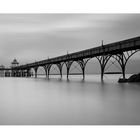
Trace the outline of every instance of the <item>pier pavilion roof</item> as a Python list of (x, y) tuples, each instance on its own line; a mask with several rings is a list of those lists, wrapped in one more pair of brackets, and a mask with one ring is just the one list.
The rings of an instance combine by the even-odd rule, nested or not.
[(19, 64), (15, 58), (11, 64)]

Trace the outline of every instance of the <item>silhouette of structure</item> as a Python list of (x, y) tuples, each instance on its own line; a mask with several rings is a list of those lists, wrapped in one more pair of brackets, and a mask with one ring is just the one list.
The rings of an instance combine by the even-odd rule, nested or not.
[(10, 69), (15, 73), (11, 76), (27, 76), (27, 77), (31, 76), (31, 69), (33, 68), (35, 72), (35, 77), (37, 77), (37, 71), (39, 67), (43, 67), (45, 71), (47, 77), (49, 78), (50, 72), (52, 65), (56, 65), (58, 68), (60, 73), (61, 79), (62, 77), (62, 73), (63, 65), (66, 65), (67, 73), (67, 80), (69, 77), (70, 73), (70, 69), (74, 61), (78, 63), (82, 71), (83, 79), (85, 79), (85, 68), (88, 61), (93, 58), (97, 58), (97, 59), (99, 62), (101, 70), (101, 80), (103, 80), (103, 77), (105, 73), (105, 68), (107, 64), (111, 57), (117, 61), (121, 68), (121, 72), (123, 76), (124, 80), (125, 78), (125, 73), (126, 65), (131, 56), (140, 50), (140, 37), (136, 37), (130, 39), (124, 40), (117, 42), (104, 45), (102, 40), (102, 45), (98, 47), (88, 49), (73, 53), (68, 53), (65, 55), (60, 56), (53, 58), (48, 58), (48, 59), (24, 65), (19, 65), (18, 66), (17, 61), (14, 60), (12, 64), (15, 66)]
[(19, 71), (17, 71), (13, 68), (16, 67), (19, 65), (19, 64), (15, 58), (11, 63), (11, 70), (12, 68), (11, 75), (13, 77), (18, 77), (19, 75)]
[(0, 73), (0, 77), (4, 77), (5, 75), (4, 71), (5, 67), (2, 65), (0, 65), (0, 69), (1, 69)]

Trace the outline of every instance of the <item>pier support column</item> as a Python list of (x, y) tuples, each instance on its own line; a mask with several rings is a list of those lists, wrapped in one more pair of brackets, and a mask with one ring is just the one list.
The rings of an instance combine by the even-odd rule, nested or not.
[(63, 64), (59, 63), (57, 65), (59, 69), (60, 73), (60, 76), (62, 80), (62, 65)]
[(96, 57), (98, 60), (100, 64), (101, 70), (101, 81), (103, 81), (104, 71), (105, 71), (105, 67), (108, 61), (111, 57), (111, 55), (101, 55), (103, 56), (98, 56)]
[(71, 68), (67, 67), (67, 81), (69, 78), (69, 69)]
[(102, 65), (101, 68), (101, 81), (103, 81), (104, 71), (104, 67), (106, 66)]
[(44, 65), (43, 67), (45, 71), (46, 77), (48, 77), (48, 70), (47, 65)]
[(84, 60), (80, 60), (77, 62), (80, 66), (82, 71), (83, 79), (84, 81), (85, 79), (85, 65)]
[(117, 60), (120, 65), (122, 71), (123, 79), (127, 78), (125, 76), (125, 71), (126, 63), (126, 59), (125, 61), (126, 57), (125, 55), (122, 51), (122, 53), (116, 55), (115, 59)]
[(35, 74), (35, 78), (37, 78), (37, 73), (38, 67), (36, 67), (34, 68)]
[(60, 74), (62, 80), (62, 66), (60, 69)]
[(122, 52), (118, 54), (111, 56), (115, 59), (116, 59), (120, 66), (121, 67), (123, 79), (125, 79), (126, 78), (125, 73), (126, 65), (130, 57), (137, 52), (140, 51), (138, 48), (137, 50), (133, 50), (125, 52)]
[(87, 62), (91, 59), (89, 58), (87, 59), (82, 59), (77, 61), (77, 62), (80, 66), (82, 70), (83, 80), (85, 80), (85, 69)]
[(122, 51), (121, 53), (116, 55), (112, 56), (115, 60), (116, 59), (120, 66), (121, 67), (123, 79), (127, 78), (125, 76), (125, 70), (126, 64), (129, 58), (128, 59)]
[(51, 69), (52, 64), (48, 64), (50, 65), (47, 65), (47, 77), (49, 80), (50, 71), (50, 67)]
[(29, 77), (30, 75), (30, 69), (27, 69), (26, 72), (26, 77)]
[(73, 62), (74, 61), (68, 61), (66, 62), (65, 62), (67, 70), (67, 80), (69, 80), (69, 71), (71, 66)]
[(85, 68), (86, 67), (82, 68), (83, 80), (85, 80)]
[(22, 77), (25, 77), (25, 72), (26, 71), (22, 70)]
[(127, 78), (125, 76), (125, 71), (126, 63), (124, 63), (125, 61), (124, 60), (125, 56), (124, 58), (124, 54), (123, 52), (120, 56), (121, 65), (120, 65), (122, 70), (123, 78), (123, 79)]

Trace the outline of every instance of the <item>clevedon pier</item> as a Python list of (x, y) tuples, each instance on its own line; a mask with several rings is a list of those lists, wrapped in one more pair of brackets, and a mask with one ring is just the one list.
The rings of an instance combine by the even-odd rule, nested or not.
[(63, 66), (66, 65), (67, 75), (67, 80), (69, 77), (70, 73), (70, 69), (73, 63), (74, 62), (75, 62), (79, 65), (81, 69), (81, 73), (83, 77), (84, 80), (85, 78), (85, 69), (86, 65), (90, 59), (95, 58), (99, 61), (101, 74), (101, 79), (102, 81), (105, 73), (105, 68), (109, 60), (110, 62), (112, 58), (119, 63), (117, 64), (120, 65), (121, 70), (120, 73), (122, 74), (123, 78), (124, 79), (125, 79), (125, 75), (126, 65), (130, 57), (134, 54), (140, 50), (140, 37), (136, 37), (134, 38), (133, 38), (116, 42), (108, 44), (103, 44), (100, 46), (88, 49), (73, 53), (71, 53), (64, 55), (52, 58), (46, 59), (47, 60), (38, 61), (33, 63), (29, 63), (24, 65), (19, 65), (14, 67), (8, 68), (3, 68), (3, 70), (10, 70), (12, 74), (10, 75), (13, 77), (30, 77), (31, 75), (31, 69), (34, 69), (35, 73), (35, 77), (37, 78), (37, 72), (39, 67), (43, 67), (45, 71), (46, 77), (49, 78), (50, 72), (52, 65), (56, 65), (58, 67), (60, 74), (60, 75), (62, 79), (62, 74)]

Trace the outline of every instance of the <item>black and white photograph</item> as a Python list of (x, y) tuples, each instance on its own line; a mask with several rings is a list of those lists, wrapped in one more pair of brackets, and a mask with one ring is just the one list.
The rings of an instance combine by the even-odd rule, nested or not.
[[(2, 140), (4, 137), (13, 138), (9, 136), (15, 135), (19, 139), (44, 139), (52, 139), (49, 137), (55, 137), (55, 139), (87, 139), (87, 140), (100, 138), (105, 140), (107, 135), (112, 139), (128, 139), (126, 138), (135, 139), (136, 127), (139, 128), (140, 122), (140, 11), (137, 12), (138, 4), (134, 7), (131, 3), (122, 3), (118, 4), (115, 2), (104, 3), (98, 2), (98, 6), (90, 4), (87, 2), (70, 3), (65, 1), (45, 3), (39, 2), (43, 7), (39, 9), (39, 4), (35, 1), (24, 4), (17, 1), (16, 4), (12, 2), (6, 3), (7, 11), (1, 5), (0, 9), (0, 131), (2, 135)], [(131, 10), (132, 6), (136, 11)], [(131, 5), (127, 9), (127, 4)], [(89, 9), (97, 9), (94, 11)], [(84, 7), (80, 8), (81, 4)], [(125, 12), (126, 9), (129, 11)]]
[(140, 14), (0, 14), (0, 71), (0, 114), (0, 124), (17, 125), (140, 125), (140, 73), (140, 35)]

